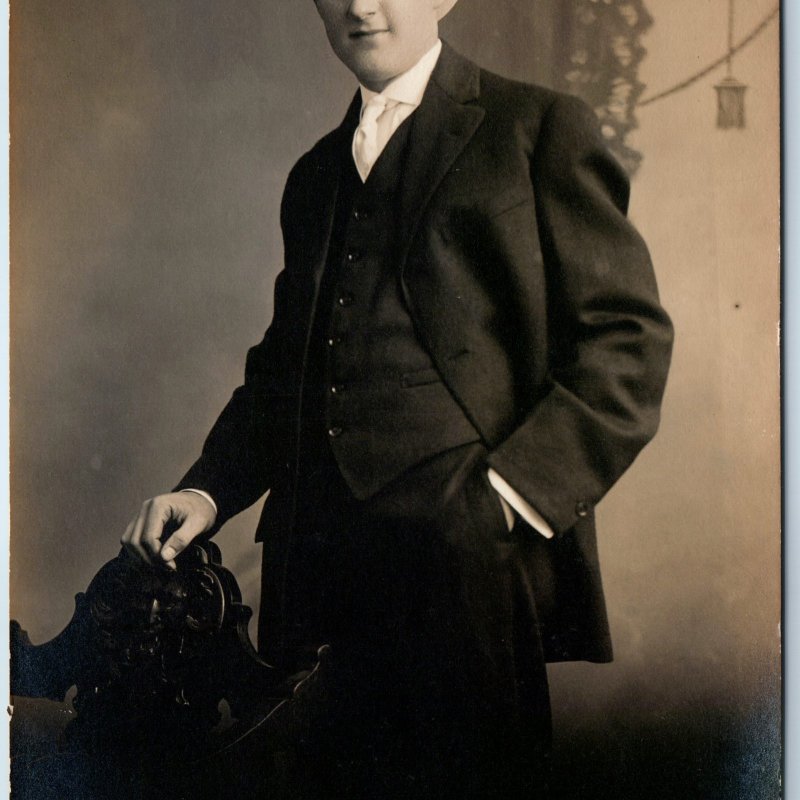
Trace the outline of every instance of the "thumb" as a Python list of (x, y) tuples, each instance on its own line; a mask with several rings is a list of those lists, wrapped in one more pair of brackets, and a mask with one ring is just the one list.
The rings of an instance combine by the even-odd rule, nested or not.
[[(161, 558), (167, 562), (172, 562), (174, 558), (184, 550), (191, 542), (195, 538), (207, 528), (206, 522), (201, 516), (195, 515), (189, 515), (183, 523), (167, 540), (163, 545), (160, 552)], [(169, 565), (174, 567), (174, 562)]]

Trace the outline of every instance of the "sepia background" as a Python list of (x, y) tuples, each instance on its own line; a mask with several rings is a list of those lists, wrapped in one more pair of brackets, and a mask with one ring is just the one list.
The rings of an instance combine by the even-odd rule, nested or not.
[[(205, 434), (241, 377), (247, 347), (259, 340), (271, 316), (271, 286), (282, 261), (277, 206), (292, 163), (340, 119), (356, 87), (330, 51), (310, 0), (166, 0), (17, 0), (11, 3), (11, 323), (12, 505), (11, 610), (37, 643), (53, 637), (71, 618), (74, 596), (118, 549), (119, 536), (143, 499), (171, 488), (196, 456)], [(677, 339), (660, 434), (599, 507), (600, 550), (616, 652), (613, 665), (563, 664), (551, 666), (558, 774), (564, 797), (771, 798), (778, 796), (780, 688), (779, 225), (779, 30), (775, 21), (734, 59), (735, 76), (747, 84), (745, 129), (718, 130), (714, 86), (724, 69), (634, 113), (639, 125), (625, 141), (643, 157), (632, 181), (631, 216), (651, 247), (664, 303), (674, 319)], [(482, 65), (512, 77), (551, 83), (554, 54), (547, 51), (545, 0), (462, 0), (443, 24), (443, 36)], [(644, 0), (654, 22), (640, 39), (648, 52), (637, 70), (647, 96), (680, 81), (726, 52), (728, 0)], [(228, 524), (217, 540), (253, 606), (257, 605), (260, 552), (253, 539), (257, 508)], [(771, 12), (774, 0), (737, 3), (737, 39)]]

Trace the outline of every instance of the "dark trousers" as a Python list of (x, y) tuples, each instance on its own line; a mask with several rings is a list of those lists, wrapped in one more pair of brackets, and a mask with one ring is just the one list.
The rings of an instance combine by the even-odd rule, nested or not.
[(316, 470), (307, 488), (308, 505), (294, 538), (287, 575), (285, 612), (298, 644), (329, 644), (330, 702), (324, 717), (300, 750), (301, 771), (315, 797), (376, 798), (508, 798), (541, 796), (550, 732), (548, 687), (528, 569), (531, 537), (538, 535), (520, 522), (509, 532), (500, 503), (487, 478), (483, 446), (474, 443), (446, 452), (411, 471), (365, 502), (354, 500), (331, 463)]

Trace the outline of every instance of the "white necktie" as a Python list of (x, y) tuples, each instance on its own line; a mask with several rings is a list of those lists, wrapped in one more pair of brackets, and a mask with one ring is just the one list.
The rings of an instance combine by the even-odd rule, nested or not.
[(363, 110), (360, 123), (355, 133), (352, 146), (354, 160), (362, 181), (366, 181), (370, 171), (386, 143), (381, 137), (379, 127), (380, 118), (387, 109), (387, 99), (381, 95), (375, 95), (368, 102)]

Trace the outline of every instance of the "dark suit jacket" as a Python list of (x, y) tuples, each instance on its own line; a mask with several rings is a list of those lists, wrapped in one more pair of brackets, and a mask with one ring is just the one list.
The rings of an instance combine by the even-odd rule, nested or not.
[[(628, 184), (625, 174), (605, 149), (594, 113), (578, 99), (504, 79), (478, 68), (445, 46), (412, 124), (401, 191), (398, 270), (405, 299), (420, 337), (445, 382), (489, 449), (488, 462), (554, 527), (556, 540), (539, 540), (533, 579), (542, 613), (547, 658), (607, 660), (611, 655), (596, 549), (592, 510), (656, 431), (672, 341), (671, 323), (660, 305), (647, 247), (626, 218)], [(286, 265), (276, 282), (273, 320), (262, 342), (248, 353), (245, 383), (235, 393), (209, 435), (202, 455), (179, 486), (206, 489), (219, 504), (218, 526), (272, 488), (289, 486), (293, 467), (298, 408), (311, 324), (332, 222), (343, 137), (351, 137), (361, 104), (357, 95), (341, 127), (324, 137), (290, 172), (281, 213)]]

